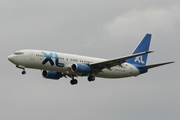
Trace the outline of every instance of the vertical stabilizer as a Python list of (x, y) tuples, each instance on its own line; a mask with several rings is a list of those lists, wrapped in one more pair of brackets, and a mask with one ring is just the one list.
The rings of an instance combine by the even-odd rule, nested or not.
[[(149, 34), (146, 34), (145, 36), (139, 44), (132, 54), (134, 54), (142, 52), (149, 51), (150, 44), (151, 40), (151, 36), (153, 35)], [(132, 58), (125, 61), (131, 64), (133, 64), (137, 66), (142, 66), (146, 65), (148, 54), (144, 54), (146, 55), (142, 55), (134, 58)]]

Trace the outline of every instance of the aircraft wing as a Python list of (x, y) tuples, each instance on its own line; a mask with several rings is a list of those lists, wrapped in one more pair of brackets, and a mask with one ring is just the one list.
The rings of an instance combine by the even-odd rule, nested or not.
[(135, 54), (134, 54), (127, 56), (122, 57), (108, 60), (100, 62), (94, 63), (89, 64), (89, 66), (90, 66), (92, 70), (96, 70), (100, 71), (105, 68), (110, 69), (108, 70), (112, 70), (110, 68), (117, 65), (121, 65), (121, 64), (126, 62), (126, 60), (132, 58), (146, 54), (154, 52), (152, 51), (145, 51), (147, 52), (142, 52)]
[(167, 62), (163, 63), (156, 64), (150, 65), (148, 65), (140, 67), (140, 68), (145, 69), (149, 69), (157, 67), (168, 64), (175, 63), (173, 62)]

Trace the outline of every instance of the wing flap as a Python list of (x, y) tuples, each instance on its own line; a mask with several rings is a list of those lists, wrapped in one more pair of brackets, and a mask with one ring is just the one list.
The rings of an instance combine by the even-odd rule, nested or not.
[(148, 65), (140, 67), (142, 69), (149, 69), (157, 67), (164, 65), (170, 64), (175, 62), (173, 62), (172, 60), (172, 62), (168, 62), (156, 64)]

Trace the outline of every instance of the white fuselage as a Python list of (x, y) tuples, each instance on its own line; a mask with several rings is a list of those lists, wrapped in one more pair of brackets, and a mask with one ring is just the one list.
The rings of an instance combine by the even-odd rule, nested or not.
[[(72, 64), (76, 63), (80, 63), (87, 64), (101, 62), (106, 60), (108, 59), (103, 59), (91, 57), (77, 55), (71, 54), (60, 53), (48, 51), (40, 50), (21, 50), (11, 55), (8, 58), (11, 62), (23, 68), (28, 68), (44, 70), (48, 70), (60, 72), (63, 74), (69, 75), (82, 76), (82, 74), (74, 72), (71, 69)], [(122, 65), (118, 65), (110, 68), (111, 69), (106, 69), (106, 68), (94, 75), (98, 77), (109, 78), (120, 78), (125, 77), (136, 76), (140, 74), (137, 68), (134, 66), (128, 63), (123, 63)], [(49, 60), (45, 61), (47, 58), (46, 54), (47, 55), (49, 56)]]

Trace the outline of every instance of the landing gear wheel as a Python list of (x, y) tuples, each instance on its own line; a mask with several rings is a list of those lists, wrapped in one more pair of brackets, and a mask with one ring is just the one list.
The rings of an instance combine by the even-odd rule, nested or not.
[(26, 75), (26, 71), (22, 71), (23, 76), (25, 73)]
[(79, 82), (75, 79), (73, 79), (70, 81), (71, 85), (75, 85)]
[(89, 83), (90, 82), (95, 80), (95, 76), (89, 76), (88, 79)]

